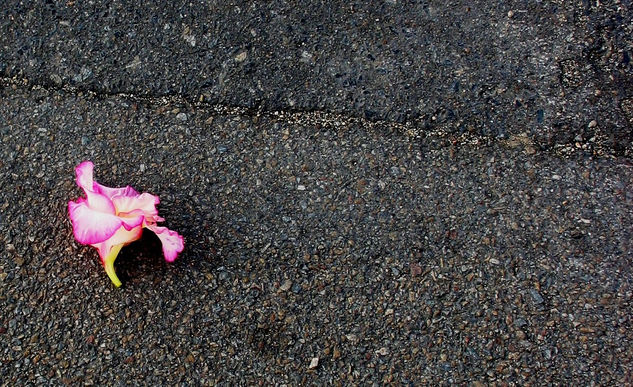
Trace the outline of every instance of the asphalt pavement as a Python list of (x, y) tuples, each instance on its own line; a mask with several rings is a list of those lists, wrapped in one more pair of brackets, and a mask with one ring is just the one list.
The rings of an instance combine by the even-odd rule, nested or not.
[[(379, 2), (173, 2), (135, 7), (116, 1), (26, 3), (8, 0), (0, 9), (0, 369), (2, 385), (50, 384), (403, 385), (627, 385), (633, 383), (633, 215), (631, 5), (630, 1), (581, 2), (408, 2), (395, 0)], [(128, 186), (158, 195), (165, 225), (185, 236), (185, 249), (174, 264), (163, 261), (159, 240), (150, 233), (124, 249), (114, 265), (124, 286), (115, 289), (102, 267), (95, 249), (74, 242), (66, 204), (82, 194), (74, 180), (74, 167), (85, 159), (94, 161), (96, 180), (109, 186)]]

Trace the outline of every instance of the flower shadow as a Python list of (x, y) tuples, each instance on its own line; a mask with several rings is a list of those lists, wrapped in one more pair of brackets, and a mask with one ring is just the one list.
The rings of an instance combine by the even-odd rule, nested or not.
[(164, 260), (161, 241), (152, 231), (144, 230), (142, 237), (138, 240), (123, 248), (119, 254), (114, 264), (116, 272), (124, 287), (131, 285), (150, 281), (156, 284), (164, 279), (169, 268), (170, 264)]

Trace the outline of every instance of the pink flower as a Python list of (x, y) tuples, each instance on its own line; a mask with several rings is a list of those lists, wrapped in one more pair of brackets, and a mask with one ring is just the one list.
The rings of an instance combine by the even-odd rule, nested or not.
[(165, 259), (171, 263), (183, 249), (184, 245), (182, 236), (164, 227), (157, 226), (155, 223), (165, 221), (158, 214), (156, 206), (159, 202), (159, 197), (146, 193), (140, 194), (129, 186), (122, 188), (110, 188), (102, 185), (93, 180), (93, 172), (94, 164), (90, 161), (84, 161), (76, 167), (76, 182), (84, 191), (87, 197), (68, 202), (68, 208), (75, 238), (79, 243), (94, 246), (98, 251), (102, 262), (109, 277), (118, 288), (121, 284), (114, 270), (114, 262), (122, 247), (141, 238), (143, 228), (147, 228), (154, 232), (161, 241)]

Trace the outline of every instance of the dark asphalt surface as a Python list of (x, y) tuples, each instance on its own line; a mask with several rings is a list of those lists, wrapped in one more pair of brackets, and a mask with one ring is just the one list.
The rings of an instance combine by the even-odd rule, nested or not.
[(454, 133), (471, 132), (500, 137), (525, 133), (536, 139), (540, 146), (548, 148), (578, 144), (607, 149), (608, 153), (632, 156), (633, 96), (633, 44), (633, 11), (631, 1), (449, 1), (443, 2), (388, 0), (382, 1), (264, 1), (260, 2), (192, 1), (148, 2), (141, 7), (110, 0), (35, 3), (5, 0), (6, 6), (0, 8), (0, 75), (24, 77), (42, 85), (70, 85), (103, 93), (181, 96), (197, 101), (201, 98), (213, 104), (277, 110), (340, 112), (370, 119), (413, 122), (421, 130), (440, 129)]
[[(133, 9), (116, 2), (69, 2), (41, 7), (8, 1), (0, 10), (0, 300), (0, 384), (363, 384), (627, 385), (633, 383), (633, 164), (631, 160), (631, 5), (628, 1), (571, 4), (515, 2), (432, 5), (428, 2), (320, 3), (269, 2), (236, 6), (172, 3)], [(150, 234), (123, 250), (115, 265), (124, 287), (114, 288), (101, 266), (95, 249), (75, 243), (65, 205), (81, 194), (74, 182), (74, 167), (86, 158), (94, 161), (97, 181), (110, 186), (130, 185), (161, 197), (160, 212), (169, 227), (185, 236), (185, 250), (173, 265), (163, 262), (159, 241)]]

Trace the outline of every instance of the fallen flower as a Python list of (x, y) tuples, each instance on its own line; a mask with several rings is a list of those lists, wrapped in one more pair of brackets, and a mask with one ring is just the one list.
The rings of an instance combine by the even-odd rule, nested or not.
[(93, 172), (94, 166), (91, 161), (84, 161), (76, 167), (76, 181), (86, 194), (86, 198), (80, 198), (76, 201), (69, 201), (68, 209), (73, 228), (74, 236), (79, 243), (95, 247), (98, 251), (106, 272), (114, 284), (119, 287), (121, 283), (114, 270), (114, 262), (122, 247), (141, 238), (143, 228), (148, 228), (156, 234), (161, 241), (165, 259), (169, 262), (173, 262), (184, 247), (183, 238), (177, 233), (164, 227), (157, 226), (155, 223), (165, 221), (158, 214), (156, 206), (159, 202), (159, 197), (146, 193), (139, 194), (130, 186), (119, 188), (110, 188), (102, 185), (93, 180)]

